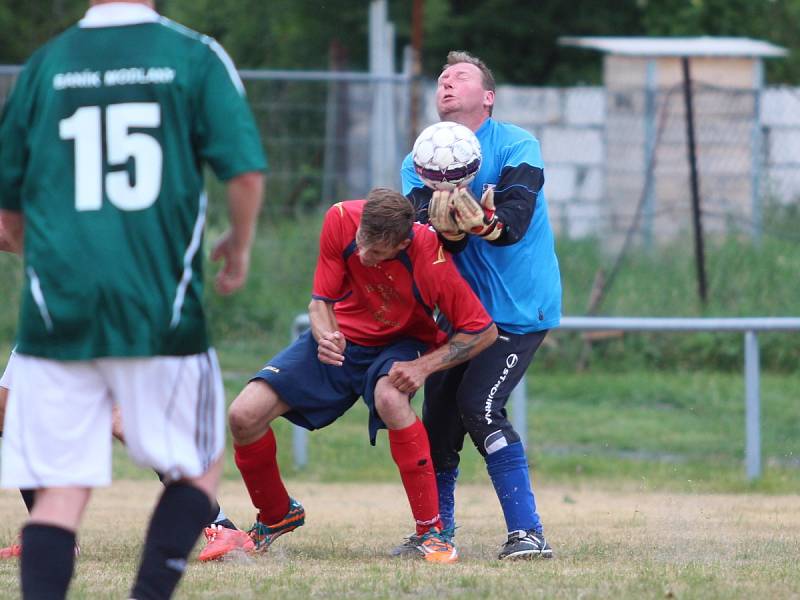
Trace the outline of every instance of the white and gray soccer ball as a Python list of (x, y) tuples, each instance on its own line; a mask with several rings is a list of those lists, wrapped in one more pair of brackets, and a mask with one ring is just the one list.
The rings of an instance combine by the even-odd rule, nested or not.
[(447, 121), (442, 121), (429, 126), (420, 133), (413, 146), (412, 155), (415, 170), (425, 185), (435, 190), (449, 190), (461, 185), (467, 185), (479, 171), (482, 155), (479, 141), (470, 129), (458, 123)]

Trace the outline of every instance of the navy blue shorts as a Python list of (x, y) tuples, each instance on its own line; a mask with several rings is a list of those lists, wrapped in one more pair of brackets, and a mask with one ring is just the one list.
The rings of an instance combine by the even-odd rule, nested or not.
[(342, 366), (327, 365), (319, 361), (317, 354), (317, 343), (309, 330), (267, 363), (250, 381), (261, 379), (268, 383), (292, 410), (282, 415), (293, 423), (310, 430), (320, 429), (332, 423), (349, 409), (361, 396), (369, 410), (369, 430), (370, 442), (374, 445), (377, 431), (386, 427), (376, 412), (374, 404), (374, 390), (379, 379), (387, 374), (395, 362), (413, 360), (426, 351), (427, 345), (412, 338), (403, 339), (389, 345), (372, 347), (362, 346), (347, 342)]

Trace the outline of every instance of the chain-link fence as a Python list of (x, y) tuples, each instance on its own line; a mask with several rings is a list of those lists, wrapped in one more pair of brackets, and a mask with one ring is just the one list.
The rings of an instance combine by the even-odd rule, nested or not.
[[(708, 253), (708, 285), (724, 308), (737, 291), (732, 282), (746, 280), (759, 289), (785, 277), (781, 261), (800, 255), (800, 214), (800, 93), (794, 89), (741, 90), (694, 82), (692, 89), (698, 220), (694, 220), (686, 96), (681, 86), (646, 89), (641, 86), (548, 88), (499, 86), (494, 118), (513, 122), (535, 134), (541, 140), (546, 169), (545, 190), (564, 268), (566, 313), (694, 315), (702, 307), (679, 296), (693, 294), (697, 255), (692, 251), (695, 222), (700, 222)], [(433, 82), (416, 82), (403, 75), (376, 77), (363, 73), (246, 71), (242, 73), (270, 162), (265, 218), (296, 218), (342, 199), (363, 197), (374, 184), (399, 186), (399, 165), (418, 131), (436, 120)], [(730, 310), (735, 314), (792, 314), (792, 289), (779, 293), (781, 304), (763, 313), (764, 293)], [(745, 264), (741, 244), (768, 244), (772, 240), (782, 244), (769, 263)], [(17, 68), (0, 69), (0, 95), (9, 91)], [(669, 269), (675, 270), (674, 296), (659, 301)], [(415, 85), (419, 86), (420, 105), (415, 111), (411, 101)], [(580, 243), (588, 240), (592, 249), (582, 256)], [(617, 300), (612, 299), (615, 278), (629, 283), (617, 283)], [(222, 188), (211, 183), (211, 194), (219, 196)], [(643, 256), (655, 260), (645, 265)], [(214, 202), (219, 211), (225, 202)]]
[[(585, 236), (624, 237), (633, 225), (644, 243), (672, 239), (691, 228), (691, 193), (685, 100), (681, 87), (652, 90), (637, 88), (607, 90), (599, 87), (543, 88), (499, 86), (494, 118), (511, 121), (533, 132), (541, 140), (546, 167), (546, 190), (554, 226), (560, 235), (578, 239)], [(343, 198), (363, 196), (375, 183), (399, 185), (399, 163), (411, 146), (415, 133), (436, 120), (432, 83), (422, 83), (420, 116), (412, 118), (411, 96), (413, 81), (405, 76), (377, 77), (359, 73), (243, 71), (248, 97), (261, 130), (270, 163), (271, 210), (287, 216), (329, 204)], [(744, 232), (760, 236), (765, 210), (775, 204), (786, 206), (800, 198), (800, 92), (794, 89), (738, 90), (697, 83), (693, 87), (697, 168), (703, 223), (707, 232)], [(0, 100), (9, 92), (17, 67), (0, 69)]]

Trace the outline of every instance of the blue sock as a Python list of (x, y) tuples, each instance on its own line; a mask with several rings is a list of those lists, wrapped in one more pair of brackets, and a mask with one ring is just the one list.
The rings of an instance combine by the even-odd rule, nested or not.
[(436, 476), (438, 492), (440, 516), (444, 529), (454, 529), (455, 525), (454, 514), (454, 492), (459, 470), (457, 468), (452, 470), (436, 471)]
[(504, 515), (508, 531), (523, 530), (534, 530), (541, 533), (542, 529), (540, 518), (536, 511), (535, 499), (531, 486), (527, 461), (523, 446), (519, 441), (486, 456), (487, 469), (501, 505)]

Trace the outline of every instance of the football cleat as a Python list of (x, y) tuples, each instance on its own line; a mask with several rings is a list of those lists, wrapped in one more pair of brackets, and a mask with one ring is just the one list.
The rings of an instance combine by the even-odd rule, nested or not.
[(218, 525), (212, 525), (204, 529), (204, 533), (206, 540), (206, 545), (202, 550), (198, 556), (198, 560), (205, 562), (206, 561), (217, 560), (234, 551), (239, 550), (246, 552), (254, 551), (255, 545), (247, 532)]
[(238, 530), (238, 528), (231, 520), (227, 518), (222, 519), (214, 522), (213, 525), (216, 526), (234, 530)]
[[(424, 535), (412, 534), (405, 538), (402, 543), (390, 551), (390, 556), (398, 558), (426, 558), (426, 553), (422, 547)], [(444, 539), (452, 545), (452, 541), (455, 533), (455, 527), (441, 530), (438, 534), (439, 539)]]
[(287, 513), (281, 521), (273, 524), (267, 525), (257, 520), (248, 533), (255, 546), (255, 552), (265, 552), (275, 540), (282, 535), (290, 532), (303, 525), (305, 521), (305, 511), (302, 505), (294, 499), (290, 497), (289, 508)]
[[(13, 558), (17, 558), (21, 556), (22, 549), (21, 544), (19, 537), (18, 536), (17, 542), (12, 544), (9, 546), (4, 548), (0, 548), (0, 559)], [(80, 547), (76, 541), (74, 548), (74, 554), (77, 558), (81, 553)]]
[(419, 537), (420, 541), (418, 547), (424, 558), (427, 562), (444, 563), (452, 563), (458, 561), (458, 554), (452, 538), (452, 530), (441, 530), (437, 527), (433, 527), (428, 531)]
[(11, 558), (15, 558), (21, 556), (21, 545), (18, 541), (5, 548), (0, 548), (0, 559)]
[(421, 535), (413, 534), (405, 538), (401, 544), (390, 551), (390, 556), (400, 558), (421, 558), (425, 556), (419, 547), (421, 543)]
[(499, 560), (509, 560), (541, 558), (552, 558), (553, 552), (542, 533), (531, 530), (518, 530), (509, 532), (507, 540), (503, 546), (498, 556)]

